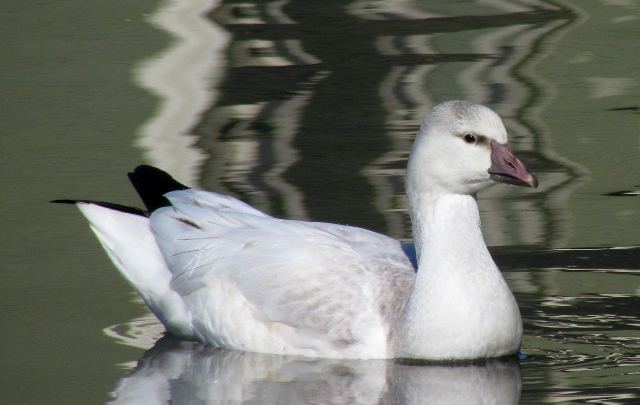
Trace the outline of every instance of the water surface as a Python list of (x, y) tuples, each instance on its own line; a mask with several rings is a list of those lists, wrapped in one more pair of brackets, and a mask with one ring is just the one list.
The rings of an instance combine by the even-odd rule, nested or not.
[[(424, 388), (455, 381), (460, 397), (471, 403), (490, 398), (507, 403), (587, 402), (630, 403), (640, 402), (640, 248), (618, 249), (639, 244), (639, 198), (625, 192), (638, 190), (640, 62), (637, 1), (570, 2), (566, 1), (333, 1), (215, 2), (195, 1), (81, 2), (4, 2), (1, 17), (3, 106), (0, 110), (4, 216), (0, 290), (4, 343), (0, 352), (4, 367), (0, 385), (8, 403), (126, 403), (126, 386), (152, 374), (160, 384), (139, 393), (148, 398), (248, 400), (315, 401), (327, 403), (426, 402), (430, 393), (448, 395), (452, 391)], [(530, 356), (519, 364), (486, 365), (463, 368), (413, 367), (386, 361), (363, 364), (244, 355), (173, 342), (152, 348), (162, 332), (111, 265), (77, 212), (45, 203), (54, 198), (92, 198), (139, 205), (123, 174), (139, 163), (158, 165), (189, 185), (230, 193), (273, 215), (362, 226), (407, 241), (411, 235), (402, 181), (411, 141), (425, 112), (438, 102), (452, 98), (473, 100), (491, 106), (504, 117), (514, 149), (540, 177), (541, 187), (533, 191), (499, 185), (479, 195), (485, 237), (518, 300), (525, 322), (523, 349)]]

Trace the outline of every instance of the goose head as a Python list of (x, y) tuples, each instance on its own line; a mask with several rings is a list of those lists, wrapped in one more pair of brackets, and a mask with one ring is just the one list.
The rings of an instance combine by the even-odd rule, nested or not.
[(492, 110), (484, 106), (465, 101), (449, 101), (438, 105), (426, 116), (419, 131), (413, 146), (407, 170), (407, 193), (421, 193), (473, 194), (498, 182), (537, 188), (538, 180), (511, 151), (508, 142), (506, 130), (500, 117)]

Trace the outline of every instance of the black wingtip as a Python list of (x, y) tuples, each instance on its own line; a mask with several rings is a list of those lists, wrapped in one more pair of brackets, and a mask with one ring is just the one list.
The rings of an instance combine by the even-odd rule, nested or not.
[(132, 184), (138, 193), (150, 213), (161, 207), (169, 206), (170, 202), (163, 195), (169, 192), (179, 190), (184, 190), (190, 188), (175, 180), (167, 173), (157, 168), (147, 165), (141, 165), (135, 168), (133, 172), (127, 173)]
[(68, 199), (60, 199), (58, 200), (51, 200), (50, 203), (74, 204), (81, 203), (88, 204), (92, 204), (100, 206), (122, 212), (142, 216), (148, 216), (147, 212), (138, 208), (132, 207), (111, 203), (99, 201), (79, 199), (78, 200)]
[(72, 204), (75, 204), (83, 201), (79, 200), (61, 199), (57, 199), (55, 200), (48, 201), (51, 203)]

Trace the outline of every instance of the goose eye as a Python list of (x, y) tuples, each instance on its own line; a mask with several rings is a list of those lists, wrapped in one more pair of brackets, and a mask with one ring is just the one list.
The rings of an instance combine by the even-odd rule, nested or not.
[(470, 134), (465, 134), (463, 138), (466, 143), (475, 143), (476, 141), (476, 137), (474, 135)]

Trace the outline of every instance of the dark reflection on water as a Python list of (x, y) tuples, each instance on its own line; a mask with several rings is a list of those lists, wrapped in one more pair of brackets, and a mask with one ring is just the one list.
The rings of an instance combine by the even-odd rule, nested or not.
[(167, 336), (159, 340), (154, 347), (145, 354), (134, 371), (120, 380), (112, 393), (113, 404), (154, 403), (168, 403), (187, 404), (213, 401), (219, 403), (318, 404), (424, 404), (478, 404), (482, 403), (513, 404), (518, 402), (521, 386), (521, 372), (517, 361), (490, 361), (485, 364), (450, 366), (442, 365), (420, 366), (405, 365), (390, 361), (367, 361), (318, 359), (237, 352), (213, 348), (190, 342), (179, 341)]
[[(524, 375), (522, 401), (526, 403), (538, 403), (542, 401), (575, 403), (605, 401), (609, 403), (637, 403), (640, 399), (640, 272), (636, 269), (640, 259), (640, 247), (604, 249), (572, 249), (526, 253), (513, 249), (495, 249), (494, 255), (516, 292), (525, 324), (525, 340), (522, 349), (531, 356), (522, 364)], [(522, 262), (527, 263), (532, 269), (518, 269)]]

